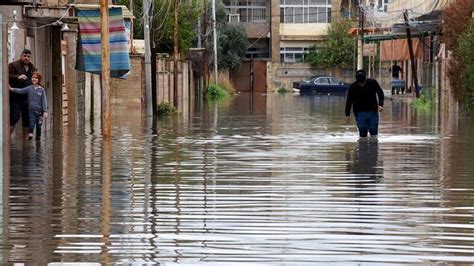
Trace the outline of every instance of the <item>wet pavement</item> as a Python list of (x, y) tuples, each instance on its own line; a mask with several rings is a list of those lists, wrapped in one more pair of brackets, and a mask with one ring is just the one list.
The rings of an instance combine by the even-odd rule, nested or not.
[(3, 263), (22, 262), (44, 265), (51, 262), (140, 263), (182, 264), (303, 265), (325, 264), (357, 265), (449, 263), (474, 263), (474, 155), (474, 120), (441, 117), (434, 113), (413, 111), (406, 102), (395, 98), (387, 101), (381, 120), (379, 140), (359, 141), (355, 125), (346, 125), (344, 121), (344, 96), (259, 95), (239, 94), (231, 100), (217, 104), (197, 104), (194, 111), (174, 119), (163, 119), (153, 122), (139, 119), (139, 111), (117, 111), (114, 115), (113, 141), (104, 143), (94, 128), (88, 128), (85, 135), (64, 136), (61, 141), (46, 135), (40, 143), (33, 141), (25, 145), (19, 140), (14, 140), (11, 149), (11, 166), (3, 180), (0, 254)]

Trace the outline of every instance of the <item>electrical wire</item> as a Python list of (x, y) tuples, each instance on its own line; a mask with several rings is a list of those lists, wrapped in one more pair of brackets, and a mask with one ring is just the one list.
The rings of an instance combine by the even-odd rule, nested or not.
[(265, 31), (254, 41), (254, 42), (249, 45), (247, 49), (253, 47), (253, 45), (254, 45), (269, 32)]

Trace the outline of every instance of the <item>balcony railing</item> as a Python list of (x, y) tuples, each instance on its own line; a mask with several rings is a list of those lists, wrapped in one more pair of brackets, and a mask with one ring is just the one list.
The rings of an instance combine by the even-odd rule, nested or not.
[(253, 22), (263, 22), (267, 20), (266, 11), (266, 7), (248, 7), (228, 8), (226, 7), (229, 13), (229, 17), (229, 21), (235, 21), (235, 19), (230, 17), (237, 17), (240, 19), (237, 21), (246, 23)]

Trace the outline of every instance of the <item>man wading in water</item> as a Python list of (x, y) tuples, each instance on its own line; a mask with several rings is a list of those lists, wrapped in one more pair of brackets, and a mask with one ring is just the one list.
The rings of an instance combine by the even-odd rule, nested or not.
[(346, 102), (345, 114), (347, 123), (350, 123), (350, 113), (352, 106), (359, 133), (359, 137), (366, 138), (369, 132), (371, 137), (377, 137), (378, 133), (379, 118), (379, 114), (377, 114), (383, 110), (384, 99), (384, 95), (383, 91), (376, 80), (367, 78), (365, 70), (358, 70), (356, 73), (356, 81), (350, 85)]

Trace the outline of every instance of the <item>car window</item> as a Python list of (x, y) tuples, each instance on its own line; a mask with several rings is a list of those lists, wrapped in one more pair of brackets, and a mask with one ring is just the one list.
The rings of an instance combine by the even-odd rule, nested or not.
[(315, 80), (315, 84), (329, 84), (329, 80), (326, 78), (319, 78)]
[(330, 84), (337, 84), (342, 83), (340, 81), (333, 77), (330, 77), (329, 79), (328, 77)]

